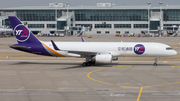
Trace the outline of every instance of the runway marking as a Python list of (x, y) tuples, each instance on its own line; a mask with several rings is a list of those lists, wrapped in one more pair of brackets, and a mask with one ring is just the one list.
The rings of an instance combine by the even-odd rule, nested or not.
[(139, 87), (135, 87), (129, 86), (119, 85), (110, 83), (97, 80), (90, 77), (89, 75), (95, 72), (102, 70), (114, 68), (118, 68), (116, 67), (107, 67), (109, 68), (105, 68), (92, 71), (87, 74), (87, 77), (92, 80), (97, 82), (110, 85), (123, 87), (132, 88), (139, 89)]
[(167, 63), (167, 61), (162, 62), (165, 63)]
[(138, 101), (139, 101), (143, 88), (144, 87), (141, 87), (139, 93), (137, 100)]
[(180, 66), (171, 66), (171, 68), (180, 68)]

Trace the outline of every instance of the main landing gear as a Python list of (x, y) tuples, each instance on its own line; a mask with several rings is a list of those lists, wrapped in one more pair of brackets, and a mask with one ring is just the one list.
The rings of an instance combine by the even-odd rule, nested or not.
[(90, 66), (95, 64), (95, 62), (89, 61), (87, 62), (85, 62), (81, 65), (86, 66)]
[(95, 64), (94, 60), (93, 62), (91, 58), (86, 58), (86, 62), (83, 62), (82, 65), (85, 66), (90, 66)]
[(155, 57), (155, 63), (152, 65), (157, 66), (157, 59), (159, 59), (159, 57)]

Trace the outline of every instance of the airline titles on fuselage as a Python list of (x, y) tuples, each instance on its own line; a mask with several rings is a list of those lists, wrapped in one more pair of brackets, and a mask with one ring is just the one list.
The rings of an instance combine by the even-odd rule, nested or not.
[(118, 47), (118, 51), (132, 51), (133, 49), (133, 47)]
[(145, 52), (145, 48), (144, 45), (140, 44), (138, 44), (133, 47), (125, 47), (127, 46), (122, 47), (118, 47), (118, 51), (134, 51), (134, 53), (137, 53), (135, 54), (140, 55), (144, 53)]

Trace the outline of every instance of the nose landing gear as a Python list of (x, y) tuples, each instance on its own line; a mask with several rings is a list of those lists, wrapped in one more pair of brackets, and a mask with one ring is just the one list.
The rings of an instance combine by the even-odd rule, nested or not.
[(155, 63), (152, 65), (157, 66), (157, 59), (159, 59), (159, 57), (155, 57)]

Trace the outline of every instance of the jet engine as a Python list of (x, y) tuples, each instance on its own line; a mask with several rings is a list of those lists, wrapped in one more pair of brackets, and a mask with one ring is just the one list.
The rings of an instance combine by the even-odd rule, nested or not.
[(96, 55), (94, 59), (95, 59), (96, 63), (112, 63), (112, 55), (110, 54), (99, 54), (101, 55)]

